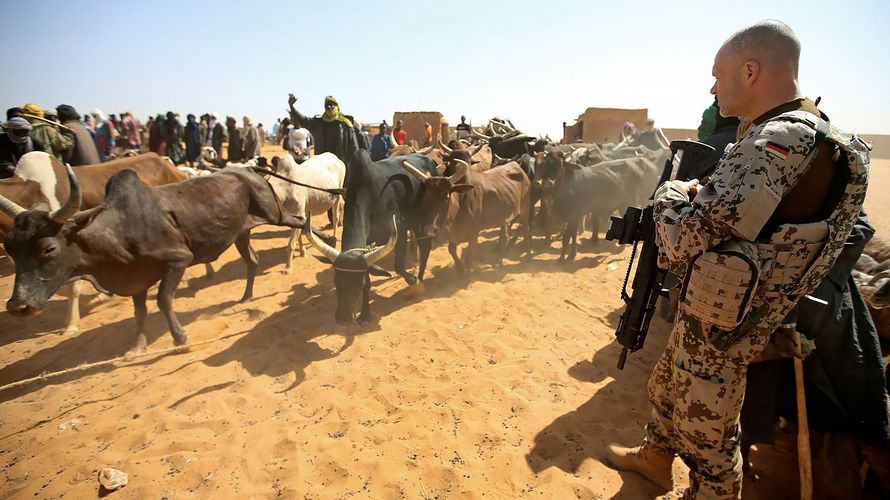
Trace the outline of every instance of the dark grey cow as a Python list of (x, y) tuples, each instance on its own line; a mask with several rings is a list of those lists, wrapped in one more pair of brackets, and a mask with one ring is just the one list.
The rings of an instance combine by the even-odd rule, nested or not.
[[(430, 238), (418, 238), (417, 245), (419, 253), (417, 277), (407, 271), (405, 263), (408, 230), (417, 235), (421, 234), (418, 223), (422, 215), (417, 205), (425, 186), (418, 179), (404, 170), (402, 162), (408, 161), (419, 170), (434, 176), (439, 174), (433, 159), (421, 154), (393, 157), (373, 163), (367, 151), (359, 150), (353, 156), (348, 168), (345, 182), (346, 192), (341, 251), (321, 242), (318, 238), (310, 237), (311, 241), (333, 265), (337, 299), (335, 319), (338, 323), (347, 324), (357, 321), (363, 323), (370, 320), (370, 274), (389, 277), (389, 273), (374, 263), (391, 251), (395, 252), (395, 270), (410, 286), (422, 280), (431, 247)], [(362, 304), (360, 315), (355, 314), (360, 295)]]
[[(543, 219), (547, 225), (556, 218), (566, 222), (560, 259), (575, 259), (580, 218), (586, 215), (591, 215), (593, 241), (597, 242), (599, 228), (615, 211), (622, 212), (629, 206), (642, 206), (655, 188), (658, 178), (658, 169), (654, 162), (644, 157), (637, 157), (603, 162), (590, 167), (583, 167), (564, 160), (560, 154), (547, 156), (535, 183), (541, 183)], [(547, 172), (547, 177), (540, 178), (540, 172)]]
[(27, 316), (38, 313), (57, 289), (73, 278), (88, 277), (100, 287), (114, 294), (133, 297), (137, 330), (136, 353), (147, 345), (144, 330), (147, 288), (160, 281), (158, 303), (177, 346), (189, 342), (172, 309), (173, 296), (186, 268), (194, 264), (211, 262), (234, 243), (247, 266), (247, 281), (242, 301), (250, 300), (258, 263), (256, 254), (250, 245), (250, 229), (263, 223), (302, 229), (305, 220), (284, 213), (268, 182), (253, 171), (234, 167), (214, 174), (160, 187), (146, 187), (132, 170), (121, 170), (108, 180), (105, 202), (95, 208), (78, 212), (82, 200), (80, 187), (73, 171), (69, 169), (71, 195), (65, 206), (52, 213), (39, 210), (27, 210), (0, 196), (0, 208), (14, 219), (14, 225), (5, 242), (6, 251), (15, 262), (16, 274), (13, 294), (6, 308), (13, 315)]

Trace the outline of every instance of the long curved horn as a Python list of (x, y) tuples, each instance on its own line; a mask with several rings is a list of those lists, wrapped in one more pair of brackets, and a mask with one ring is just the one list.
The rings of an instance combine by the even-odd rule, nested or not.
[(449, 155), (453, 153), (453, 149), (449, 148), (448, 146), (441, 142), (441, 136), (437, 137), (437, 143), (438, 147), (448, 154), (450, 154)]
[(425, 148), (420, 149), (415, 151), (415, 153), (425, 155), (429, 153), (433, 150), (435, 146), (432, 145)]
[(317, 237), (311, 230), (311, 213), (308, 209), (306, 212), (306, 217), (302, 232), (309, 239), (310, 243), (318, 249), (323, 255), (325, 257), (333, 263), (337, 259), (340, 254), (338, 250), (328, 245)]
[(423, 182), (429, 178), (430, 178), (430, 174), (422, 172), (415, 167), (408, 161), (403, 161), (403, 167), (412, 174), (419, 180)]
[(13, 220), (18, 214), (28, 211), (22, 207), (14, 202), (5, 197), (0, 194), (0, 210)]
[(66, 204), (51, 215), (51, 218), (58, 223), (63, 223), (73, 216), (80, 208), (82, 201), (82, 194), (78, 180), (72, 168), (66, 164), (70, 186), (70, 194)]
[(384, 257), (394, 249), (397, 239), (397, 226), (395, 213), (393, 215), (393, 226), (390, 238), (386, 245), (371, 251), (364, 255), (364, 259), (368, 266), (370, 266)]
[(492, 136), (489, 136), (482, 133), (473, 128), (471, 130), (473, 134), (484, 139), (491, 139)]
[(516, 130), (515, 128), (505, 122), (503, 122), (496, 120), (492, 119), (491, 121), (490, 119), (490, 124), (492, 123), (502, 128), (508, 132), (512, 132)]
[(486, 145), (483, 143), (481, 144), (479, 144), (473, 152), (472, 150), (471, 156), (474, 156), (482, 150), (482, 148)]
[(458, 159), (453, 160), (460, 165), (457, 171), (448, 178), (450, 183), (454, 184), (464, 177), (469, 169), (469, 165), (465, 161)]

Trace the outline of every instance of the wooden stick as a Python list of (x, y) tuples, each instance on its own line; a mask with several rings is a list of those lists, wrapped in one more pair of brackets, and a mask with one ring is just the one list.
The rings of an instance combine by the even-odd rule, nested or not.
[(22, 113), (24, 117), (29, 118), (36, 119), (58, 127), (64, 129), (73, 133), (75, 131), (68, 127), (61, 124), (61, 123), (46, 119), (38, 116), (25, 113)]
[[(812, 463), (804, 382), (803, 360), (795, 356), (793, 360), (794, 365), (797, 409), (797, 424), (798, 428), (797, 439), (797, 449), (799, 469), (800, 495), (801, 500), (812, 500), (813, 490)], [(797, 348), (802, 349), (800, 333), (795, 330), (794, 339)]]

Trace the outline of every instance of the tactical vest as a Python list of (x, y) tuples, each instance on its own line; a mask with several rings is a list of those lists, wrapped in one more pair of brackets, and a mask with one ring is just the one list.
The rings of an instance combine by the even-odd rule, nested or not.
[[(701, 321), (704, 326), (723, 331), (717, 337), (730, 344), (747, 333), (771, 334), (805, 295), (815, 290), (828, 273), (844, 246), (862, 207), (867, 187), (870, 145), (855, 135), (846, 134), (810, 112), (794, 111), (777, 116), (750, 130), (745, 138), (727, 150), (727, 159), (748, 160), (748, 169), (717, 169), (710, 182), (736, 190), (723, 219), (740, 238), (731, 240), (697, 257), (688, 268), (681, 297), (685, 311)], [(766, 240), (757, 238), (785, 194), (793, 188), (809, 168), (823, 142), (834, 144), (842, 151), (839, 168), (848, 167), (849, 177), (836, 207), (827, 220), (804, 224), (781, 224)], [(751, 167), (753, 157), (769, 154), (780, 155), (798, 154), (799, 163), (780, 173), (777, 169)], [(777, 127), (794, 128), (797, 141), (786, 148), (769, 141), (771, 123), (774, 131)], [(791, 133), (782, 138), (788, 143)]]

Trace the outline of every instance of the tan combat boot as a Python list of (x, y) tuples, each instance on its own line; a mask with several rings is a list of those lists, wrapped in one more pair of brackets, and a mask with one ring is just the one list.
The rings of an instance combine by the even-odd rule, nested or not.
[(615, 469), (636, 472), (642, 475), (657, 485), (667, 490), (671, 490), (673, 486), (672, 475), (672, 468), (673, 456), (656, 452), (650, 448), (643, 446), (632, 448), (628, 448), (615, 444), (610, 444), (607, 448), (607, 459)]

